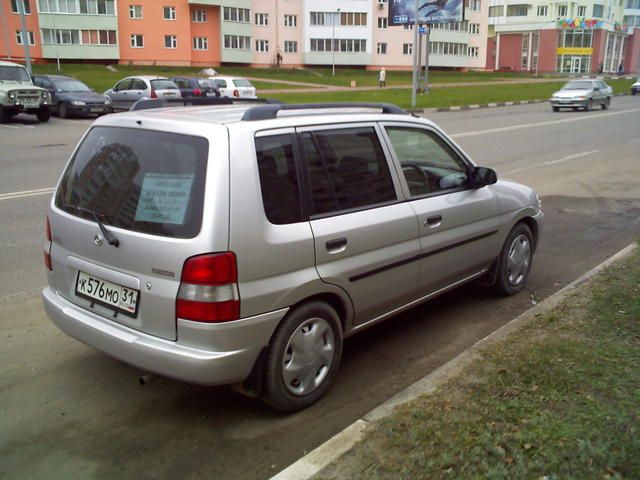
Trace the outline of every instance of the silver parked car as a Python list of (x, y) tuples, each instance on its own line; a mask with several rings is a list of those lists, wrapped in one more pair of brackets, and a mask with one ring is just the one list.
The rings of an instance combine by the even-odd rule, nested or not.
[(602, 109), (607, 109), (610, 105), (613, 94), (612, 88), (606, 84), (603, 80), (595, 79), (580, 79), (578, 80), (572, 80), (562, 87), (562, 89), (554, 93), (551, 98), (551, 105), (554, 112), (558, 112), (560, 108), (571, 108), (575, 110), (582, 108), (588, 111), (592, 110), (595, 105), (600, 105)]
[(636, 81), (636, 82), (631, 85), (631, 94), (634, 95), (635, 95), (640, 92), (640, 76)]
[(131, 76), (118, 81), (114, 87), (104, 92), (111, 100), (113, 109), (124, 110), (128, 109), (136, 102), (141, 99), (170, 98), (181, 98), (181, 92), (174, 82), (165, 77), (153, 76)]
[(346, 337), (476, 278), (505, 295), (523, 290), (542, 231), (543, 214), (537, 194), (526, 186), (497, 179), (494, 170), (476, 166), (466, 153), (432, 122), (409, 115), (394, 105), (357, 104), (311, 105), (249, 105), (245, 104), (136, 110), (97, 119), (79, 143), (59, 181), (48, 211), (44, 255), (49, 283), (42, 296), (48, 316), (62, 330), (81, 341), (141, 369), (188, 382), (207, 385), (232, 384), (281, 411), (295, 411), (311, 405), (323, 395), (336, 377)]

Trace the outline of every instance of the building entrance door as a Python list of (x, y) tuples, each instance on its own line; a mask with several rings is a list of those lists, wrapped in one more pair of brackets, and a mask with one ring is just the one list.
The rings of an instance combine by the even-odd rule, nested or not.
[(573, 73), (580, 73), (581, 71), (581, 67), (582, 61), (581, 57), (573, 57), (571, 63), (571, 68), (570, 72)]

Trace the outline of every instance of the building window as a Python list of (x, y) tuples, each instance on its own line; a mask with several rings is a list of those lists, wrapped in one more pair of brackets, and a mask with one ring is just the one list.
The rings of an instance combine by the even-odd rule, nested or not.
[(586, 15), (586, 6), (578, 6), (577, 9), (577, 16), (581, 17), (585, 17)]
[(194, 37), (193, 40), (193, 50), (203, 51), (208, 50), (208, 38), (206, 37)]
[(255, 48), (256, 52), (264, 53), (269, 51), (269, 45), (268, 40), (256, 40), (255, 43)]
[[(16, 30), (16, 43), (19, 45), (23, 45), (23, 41), (22, 32), (21, 30)], [(28, 31), (29, 45), (35, 45), (35, 37), (33, 32), (32, 31)]]
[(466, 20), (462, 22), (438, 23), (430, 25), (432, 30), (436, 30), (457, 31), (466, 32), (470, 31), (469, 29), (469, 25)]
[(41, 13), (76, 13), (96, 15), (115, 15), (115, 9), (114, 0), (43, 0), (39, 0), (39, 9)]
[(567, 13), (567, 5), (558, 5), (557, 8), (557, 16), (560, 17), (566, 17)]
[(333, 12), (310, 12), (310, 25), (315, 26), (332, 25), (332, 21), (334, 14)]
[(264, 13), (256, 13), (255, 16), (255, 24), (259, 26), (268, 26), (268, 14)]
[(411, 24), (405, 24), (403, 26), (405, 31), (406, 30), (413, 30), (413, 26), (415, 25)]
[(468, 2), (468, 6), (469, 10), (474, 11), (480, 11), (481, 9), (481, 0), (469, 0)]
[[(413, 47), (412, 43), (403, 43), (403, 54), (406, 55), (412, 55), (412, 47)], [(432, 43), (433, 45), (433, 42)]]
[(475, 46), (469, 46), (468, 49), (468, 56), (472, 58), (478, 58), (479, 54), (479, 47)]
[(165, 48), (170, 49), (176, 49), (177, 47), (177, 36), (175, 35), (165, 35), (164, 38), (164, 44)]
[(224, 49), (245, 50), (251, 50), (251, 36), (229, 35), (224, 35)]
[(131, 34), (130, 39), (131, 48), (143, 48), (144, 44), (143, 35), (139, 34)]
[(545, 4), (545, 6), (538, 6), (537, 9), (537, 16), (540, 17), (546, 17), (548, 13), (548, 8)]
[(604, 17), (603, 16), (603, 12), (604, 8), (603, 5), (599, 5), (595, 4), (593, 6), (593, 17), (600, 18)]
[(285, 53), (297, 53), (297, 41), (284, 41), (284, 49)]
[(339, 25), (344, 26), (367, 26), (367, 12), (341, 12), (340, 15)]
[(387, 43), (383, 42), (379, 42), (378, 44), (377, 42), (377, 54), (382, 55), (388, 54), (387, 53)]
[(297, 16), (295, 15), (291, 15), (287, 14), (285, 15), (284, 16), (284, 26), (287, 27), (296, 27), (297, 25)]
[[(20, 13), (18, 9), (20, 0), (11, 0), (11, 11), (14, 13)], [(22, 3), (24, 7), (24, 13), (27, 14), (31, 14), (31, 12), (29, 0), (22, 0)]]
[(430, 54), (438, 55), (461, 56), (469, 56), (468, 48), (469, 49), (468, 45), (463, 43), (449, 42), (437, 42), (430, 42), (429, 46), (430, 50)]
[[(333, 43), (334, 51), (346, 53), (355, 53), (366, 52), (366, 39), (336, 39)], [(328, 52), (332, 51), (332, 39), (328, 38), (324, 39), (312, 38), (310, 41), (310, 50), (314, 52)]]
[(81, 33), (82, 45), (116, 45), (116, 32), (113, 30), (82, 30)]
[(529, 58), (529, 35), (525, 33), (522, 37), (521, 60), (521, 70), (528, 70)]
[(41, 13), (78, 13), (78, 5), (76, 0), (39, 0), (39, 9)]
[(250, 10), (248, 9), (232, 7), (223, 7), (223, 20), (233, 22), (250, 23)]
[(500, 5), (502, 6), (490, 6), (489, 9), (489, 14), (488, 12), (489, 17), (502, 17), (504, 14), (504, 6)]
[(525, 4), (521, 4), (519, 5), (508, 5), (507, 8), (507, 17), (520, 16), (527, 16), (528, 10), (528, 6)]
[(176, 7), (163, 7), (162, 10), (163, 10), (163, 14), (162, 18), (166, 20), (175, 20), (176, 18)]
[(202, 9), (196, 9), (191, 12), (192, 22), (197, 23), (206, 23), (207, 21), (207, 11)]
[(139, 19), (143, 18), (143, 7), (140, 5), (130, 5), (129, 8), (129, 17), (132, 19)]
[(378, 28), (381, 29), (387, 29), (388, 25), (388, 18), (386, 17), (378, 17)]
[(480, 24), (471, 23), (470, 25), (469, 23), (469, 33), (473, 35), (479, 35), (480, 33)]

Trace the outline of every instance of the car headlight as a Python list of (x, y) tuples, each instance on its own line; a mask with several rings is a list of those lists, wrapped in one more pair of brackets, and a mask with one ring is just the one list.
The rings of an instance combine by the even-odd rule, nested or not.
[(70, 104), (77, 106), (83, 106), (87, 104), (84, 101), (74, 100), (70, 102), (72, 103)]
[(112, 103), (110, 98), (107, 96), (106, 98), (105, 96), (105, 101), (103, 102), (107, 105), (111, 104)]
[(42, 93), (41, 91), (41, 96), (43, 99), (47, 99), (49, 94), (47, 93), (49, 92), (44, 91)]
[(16, 95), (14, 92), (9, 92), (8, 94), (8, 98), (11, 99), (15, 99)]
[(554, 96), (553, 94), (552, 97), (551, 96), (552, 100), (558, 100), (559, 98), (559, 96), (554, 94)]
[(585, 100), (586, 97), (582, 96), (577, 96), (579, 97), (575, 97), (575, 99), (580, 100)]
[(536, 192), (536, 195), (535, 195), (539, 210), (542, 210), (542, 205), (543, 207), (542, 201), (538, 194)]

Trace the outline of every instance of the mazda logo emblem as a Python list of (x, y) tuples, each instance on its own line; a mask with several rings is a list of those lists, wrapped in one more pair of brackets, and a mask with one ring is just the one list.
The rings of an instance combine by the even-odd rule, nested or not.
[(94, 236), (94, 244), (99, 247), (102, 246), (104, 240), (102, 236), (98, 234)]

